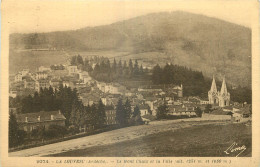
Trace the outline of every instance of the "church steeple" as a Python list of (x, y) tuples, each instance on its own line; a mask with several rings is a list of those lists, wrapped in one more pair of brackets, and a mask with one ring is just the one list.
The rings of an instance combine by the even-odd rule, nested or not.
[(225, 77), (223, 80), (221, 89), (219, 93), (219, 106), (222, 107), (229, 106), (230, 100), (230, 94), (227, 90), (226, 82), (225, 81)]
[(221, 89), (220, 93), (221, 95), (226, 94), (228, 93), (226, 85), (225, 78), (223, 78), (222, 86)]
[(210, 91), (213, 92), (217, 92), (217, 89), (215, 79), (213, 75), (213, 78), (212, 83)]
[(218, 93), (215, 80), (214, 75), (213, 78), (211, 88), (208, 92), (209, 103), (211, 104), (215, 104), (218, 103)]

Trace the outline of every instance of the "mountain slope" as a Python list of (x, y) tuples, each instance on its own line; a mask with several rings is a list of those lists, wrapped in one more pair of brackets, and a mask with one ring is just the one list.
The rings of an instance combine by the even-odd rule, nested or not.
[(202, 71), (207, 76), (214, 74), (220, 79), (224, 76), (228, 82), (235, 85), (251, 86), (251, 30), (245, 27), (230, 23), (221, 20), (200, 15), (183, 12), (172, 12), (170, 13), (158, 13), (142, 16), (108, 25), (95, 27), (90, 27), (72, 31), (32, 34), (12, 34), (10, 37), (10, 48), (14, 50), (20, 49), (43, 48), (47, 48), (54, 47), (60, 49), (79, 51), (103, 50), (126, 51), (134, 54), (138, 53), (153, 52), (163, 53), (169, 57), (169, 60), (176, 64), (184, 65)]

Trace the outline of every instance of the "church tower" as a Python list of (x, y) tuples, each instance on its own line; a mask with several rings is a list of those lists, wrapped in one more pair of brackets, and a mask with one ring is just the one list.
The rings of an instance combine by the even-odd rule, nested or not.
[(210, 91), (208, 91), (208, 96), (210, 105), (211, 104), (217, 104), (218, 102), (218, 93), (215, 80), (214, 76), (213, 75), (213, 79)]
[(227, 90), (225, 79), (224, 77), (222, 84), (221, 91), (220, 90), (218, 98), (219, 100), (219, 106), (222, 107), (229, 106), (230, 100), (230, 94)]

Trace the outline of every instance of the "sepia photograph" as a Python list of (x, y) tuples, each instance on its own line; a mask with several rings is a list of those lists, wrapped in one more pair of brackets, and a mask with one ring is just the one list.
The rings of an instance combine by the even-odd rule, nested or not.
[[(242, 157), (252, 158), (253, 146), (253, 119), (255, 115), (252, 92), (253, 88), (252, 83), (253, 41), (253, 12), (255, 1), (205, 1), (198, 3), (191, 1), (96, 1), (42, 1), (32, 0), (20, 2), (12, 0), (2, 4), (3, 13), (8, 30), (5, 34), (8, 38), (6, 59), (6, 82), (6, 111), (2, 110), (7, 122), (5, 137), (9, 141), (5, 144), (8, 151), (7, 156), (11, 158), (20, 157), (91, 157)], [(229, 163), (225, 159), (222, 163)]]

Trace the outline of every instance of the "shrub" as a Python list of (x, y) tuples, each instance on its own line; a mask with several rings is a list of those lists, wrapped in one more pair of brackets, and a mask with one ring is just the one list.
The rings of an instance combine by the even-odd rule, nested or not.
[(53, 138), (60, 137), (64, 137), (65, 134), (67, 134), (67, 130), (64, 126), (56, 125), (50, 125), (47, 131), (45, 131), (44, 136), (47, 138)]
[(76, 125), (71, 125), (68, 130), (69, 133), (72, 134), (76, 134), (80, 132), (78, 127), (74, 126)]

